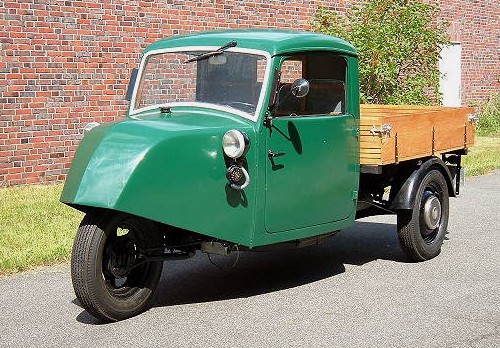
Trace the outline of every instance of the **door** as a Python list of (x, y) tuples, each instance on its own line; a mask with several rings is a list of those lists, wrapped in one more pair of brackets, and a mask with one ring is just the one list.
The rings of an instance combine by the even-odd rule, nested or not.
[[(271, 233), (288, 231), (347, 219), (354, 211), (357, 159), (357, 136), (355, 119), (345, 111), (345, 61), (338, 57), (327, 57), (323, 54), (310, 56), (292, 57), (283, 61), (277, 105), (272, 122), (267, 131), (267, 143), (268, 159), (266, 167), (266, 192), (265, 223), (267, 232)], [(305, 78), (309, 83), (309, 92), (304, 98), (297, 98), (289, 92), (294, 78)], [(338, 69), (332, 73), (326, 73), (333, 68)]]
[(355, 187), (355, 145), (354, 118), (349, 115), (332, 116), (288, 117), (274, 118), (272, 129), (268, 137), (267, 149), (278, 156), (269, 155), (266, 170), (266, 230), (272, 233), (307, 227), (345, 219), (353, 212), (353, 191)]

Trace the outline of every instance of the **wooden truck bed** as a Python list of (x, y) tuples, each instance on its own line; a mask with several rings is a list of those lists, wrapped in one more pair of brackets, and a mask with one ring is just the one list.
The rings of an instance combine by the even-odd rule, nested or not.
[(467, 148), (474, 145), (475, 137), (475, 122), (468, 117), (474, 113), (474, 108), (462, 107), (405, 106), (387, 105), (367, 105), (361, 105), (360, 130), (360, 164), (365, 165), (384, 165), (417, 158), (425, 157), (455, 150)]

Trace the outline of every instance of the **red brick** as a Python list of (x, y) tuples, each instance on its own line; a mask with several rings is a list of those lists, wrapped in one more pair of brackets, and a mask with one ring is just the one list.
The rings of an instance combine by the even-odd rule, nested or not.
[[(310, 22), (317, 6), (322, 5), (340, 11), (360, 1), (340, 0), (332, 3), (326, 0), (305, 1), (259, 0), (244, 2), (235, 0), (203, 2), (192, 0), (182, 2), (117, 0), (112, 2), (101, 2), (94, 0), (71, 1), (71, 6), (67, 6), (65, 1), (50, 2), (33, 0), (3, 0), (5, 13), (13, 16), (13, 20), (0, 19), (0, 25), (10, 30), (0, 32), (1, 50), (3, 54), (0, 64), (0, 122), (7, 122), (7, 126), (0, 126), (0, 142), (1, 148), (0, 157), (0, 186), (63, 180), (81, 135), (80, 129), (90, 121), (107, 122), (123, 118), (128, 104), (123, 99), (131, 68), (137, 64), (137, 57), (146, 45), (172, 34), (223, 28), (258, 28), (279, 27), (288, 29), (293, 22), (293, 29), (310, 29)], [(462, 63), (462, 98), (464, 105), (485, 100), (492, 92), (500, 90), (499, 73), (498, 17), (499, 11), (495, 1), (441, 0), (427, 0), (441, 5), (441, 19), (453, 24), (453, 36), (461, 40), (463, 56)], [(16, 163), (22, 165), (11, 172), (12, 164), (1, 164), (5, 157), (17, 157)], [(49, 17), (61, 19), (61, 22), (48, 22)], [(30, 131), (22, 132), (23, 127), (35, 127)], [(21, 145), (21, 140), (27, 138), (29, 142)], [(25, 10), (33, 10), (32, 16)]]

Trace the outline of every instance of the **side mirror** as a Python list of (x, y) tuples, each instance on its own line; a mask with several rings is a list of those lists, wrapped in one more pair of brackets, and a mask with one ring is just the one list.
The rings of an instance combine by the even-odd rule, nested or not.
[(309, 92), (310, 85), (308, 80), (301, 78), (294, 81), (291, 87), (291, 93), (297, 98), (301, 98), (306, 96)]
[(131, 75), (127, 89), (126, 96), (125, 98), (127, 101), (131, 101), (132, 96), (136, 80), (138, 72), (138, 70), (139, 69), (135, 68), (133, 69), (132, 70)]

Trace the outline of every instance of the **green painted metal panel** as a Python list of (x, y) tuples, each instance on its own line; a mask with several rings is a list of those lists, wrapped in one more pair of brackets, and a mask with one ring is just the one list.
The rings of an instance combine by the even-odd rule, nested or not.
[(111, 128), (117, 123), (112, 121), (111, 123), (103, 124), (89, 132), (81, 141), (75, 154), (69, 171), (65, 183), (61, 196), (61, 202), (73, 202), (77, 195), (78, 191), (80, 188), (82, 179), (85, 174), (87, 167), (87, 165), (91, 160), (102, 139)]
[(349, 218), (355, 204), (352, 193), (356, 189), (355, 174), (355, 163), (356, 155), (354, 151), (356, 139), (353, 130), (355, 126), (354, 118), (350, 115), (332, 116), (281, 117), (273, 120), (273, 127), (268, 138), (268, 148), (274, 152), (281, 152), (286, 154), (269, 160), (266, 167), (266, 202), (265, 223), (267, 232), (281, 232), (333, 222)]
[(277, 55), (305, 51), (321, 51), (326, 50), (330, 51), (334, 50), (340, 53), (356, 56), (356, 51), (353, 46), (344, 40), (327, 35), (313, 33), (301, 31), (296, 31), (261, 29), (239, 29), (237, 30), (224, 30), (196, 33), (197, 34), (173, 36), (152, 44), (146, 48), (145, 53), (149, 51), (181, 46), (222, 46), (233, 40), (237, 41), (239, 47), (251, 48), (265, 51), (273, 55)]
[[(99, 207), (123, 211), (196, 232), (249, 246), (253, 227), (254, 191), (257, 183), (252, 183), (243, 193), (230, 189), (225, 175), (226, 167), (222, 149), (222, 136), (227, 130), (235, 128), (244, 131), (249, 135), (251, 143), (256, 142), (252, 122), (227, 114), (191, 109), (180, 111), (173, 111), (170, 117), (148, 117), (138, 120), (129, 119), (106, 128), (107, 132), (92, 131), (100, 134), (101, 138), (92, 155), (87, 157), (88, 142), (84, 141), (78, 150), (61, 199), (63, 202), (83, 206)], [(252, 177), (255, 170), (255, 153), (251, 147), (247, 157), (249, 173)]]

